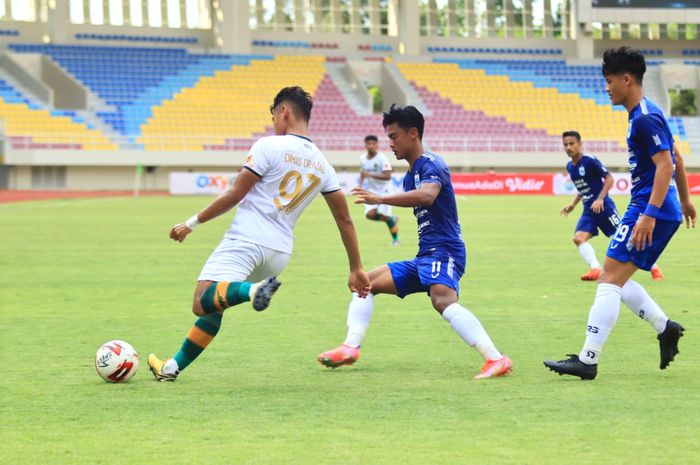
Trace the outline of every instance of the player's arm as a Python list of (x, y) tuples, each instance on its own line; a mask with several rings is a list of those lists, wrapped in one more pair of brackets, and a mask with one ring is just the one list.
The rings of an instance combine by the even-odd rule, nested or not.
[(437, 197), (441, 189), (441, 185), (436, 182), (424, 182), (420, 184), (420, 188), (406, 192), (395, 193), (384, 195), (379, 195), (360, 188), (356, 188), (351, 191), (357, 198), (354, 203), (361, 204), (377, 205), (381, 204), (402, 207), (406, 207), (431, 206)]
[(371, 291), (371, 285), (369, 279), (362, 266), (361, 259), (356, 231), (350, 214), (345, 196), (342, 191), (338, 190), (333, 192), (323, 195), (330, 209), (339, 231), (347, 254), (350, 270), (350, 274), (348, 285), (352, 292), (357, 292), (360, 297), (364, 297)]
[(172, 227), (170, 233), (170, 238), (179, 242), (183, 242), (186, 237), (194, 228), (200, 224), (211, 220), (229, 211), (239, 203), (258, 181), (260, 177), (249, 169), (243, 168), (238, 175), (231, 186), (220, 194), (205, 208), (184, 223), (178, 224)]
[(582, 198), (580, 194), (576, 192), (575, 196), (570, 204), (565, 206), (560, 210), (560, 214), (564, 216), (568, 216), (569, 213), (575, 209), (575, 208), (581, 200)]
[(674, 153), (676, 157), (676, 183), (683, 214), (688, 229), (692, 224), (693, 229), (696, 224), (696, 211), (693, 203), (690, 197), (686, 170), (684, 164), (684, 160), (678, 146), (678, 144), (674, 143)]
[(614, 183), (614, 179), (610, 173), (606, 173), (604, 179), (603, 187), (596, 200), (591, 204), (591, 210), (595, 213), (601, 213), (604, 209), (604, 201), (608, 194)]
[(382, 173), (378, 174), (374, 174), (370, 172), (366, 172), (365, 177), (367, 178), (371, 178), (379, 180), (390, 180), (391, 178), (391, 170), (387, 170), (389, 171), (383, 171)]
[(651, 157), (656, 169), (651, 195), (646, 210), (639, 218), (632, 232), (632, 242), (637, 250), (643, 250), (652, 243), (652, 235), (655, 224), (657, 212), (661, 207), (667, 194), (674, 170), (671, 154), (669, 150), (662, 150)]

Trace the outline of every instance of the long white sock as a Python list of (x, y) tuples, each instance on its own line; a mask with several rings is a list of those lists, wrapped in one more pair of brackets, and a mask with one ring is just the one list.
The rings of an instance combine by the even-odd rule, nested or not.
[(592, 246), (589, 242), (584, 242), (578, 246), (578, 250), (580, 254), (589, 266), (591, 268), (602, 268), (596, 256), (595, 251)]
[(489, 336), (475, 315), (468, 310), (457, 303), (454, 303), (446, 308), (442, 314), (443, 318), (448, 321), (461, 338), (471, 346), (475, 347), (478, 352), (486, 359), (496, 359), (502, 357), (502, 353), (497, 350)]
[(586, 364), (597, 364), (599, 356), (608, 337), (617, 320), (619, 313), (621, 300), (622, 288), (612, 284), (604, 283), (598, 284), (594, 302), (590, 310), (584, 346), (578, 358)]
[(372, 316), (374, 307), (373, 300), (373, 293), (364, 298), (360, 298), (357, 293), (353, 293), (353, 297), (348, 307), (347, 324), (348, 331), (344, 344), (353, 347), (360, 347), (362, 341), (365, 335)]
[(638, 316), (651, 324), (659, 334), (665, 330), (668, 318), (655, 301), (651, 298), (642, 285), (632, 280), (629, 280), (622, 288), (622, 300), (629, 309)]

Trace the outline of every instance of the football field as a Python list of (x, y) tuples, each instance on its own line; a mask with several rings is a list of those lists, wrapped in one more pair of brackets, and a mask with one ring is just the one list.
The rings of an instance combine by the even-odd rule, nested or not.
[[(294, 254), (270, 309), (257, 314), (247, 303), (227, 310), (220, 333), (207, 350), (173, 383), (155, 383), (145, 361), (149, 352), (171, 357), (195, 320), (189, 306), (200, 267), (223, 235), (231, 213), (199, 228), (181, 245), (168, 239), (169, 228), (205, 206), (209, 198), (144, 197), (37, 201), (0, 205), (0, 464), (300, 464), (385, 464), (389, 465), (468, 464), (700, 464), (700, 394), (699, 295), (700, 231), (680, 229), (659, 263), (667, 280), (654, 283), (646, 272), (636, 276), (669, 316), (686, 326), (679, 355), (667, 370), (659, 370), (658, 344), (653, 329), (623, 306), (616, 326), (606, 346), (595, 382), (557, 376), (544, 368), (541, 361), (579, 352), (596, 285), (577, 279), (587, 269), (571, 240), (579, 209), (569, 219), (558, 216), (568, 197), (470, 197), (457, 200), (468, 253), (467, 273), (461, 282), (461, 302), (478, 316), (500, 349), (514, 360), (514, 371), (508, 378), (474, 381), (482, 361), (432, 308), (426, 295), (376, 297), (374, 315), (357, 365), (331, 370), (318, 365), (317, 354), (342, 342), (345, 335), (347, 263), (335, 224), (323, 200), (315, 200), (297, 224)], [(399, 209), (402, 246), (392, 248), (386, 226), (363, 219), (361, 206), (352, 206), (366, 270), (389, 261), (413, 258), (417, 249), (415, 221), (409, 209)], [(94, 353), (101, 344), (112, 339), (125, 339), (141, 353), (141, 370), (126, 384), (108, 385), (94, 371)], [(608, 240), (598, 237), (592, 241), (601, 262)]]

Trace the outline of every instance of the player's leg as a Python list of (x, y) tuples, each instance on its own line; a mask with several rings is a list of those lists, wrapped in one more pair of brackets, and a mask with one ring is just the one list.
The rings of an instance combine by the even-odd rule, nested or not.
[(656, 281), (660, 281), (664, 280), (664, 275), (660, 267), (656, 263), (652, 266), (651, 271), (651, 275), (653, 280)]
[(435, 249), (430, 255), (421, 257), (416, 260), (420, 282), (429, 293), (433, 307), (451, 326), (456, 333), (469, 345), (475, 348), (482, 356), (486, 362), (481, 371), (475, 378), (479, 379), (506, 375), (511, 369), (513, 363), (498, 350), (476, 316), (470, 311), (458, 303), (459, 281), (464, 273), (466, 265), (466, 253), (463, 249), (459, 251), (452, 251)]
[(394, 244), (398, 245), (398, 216), (391, 216), (391, 206), (383, 205), (365, 205), (365, 217), (374, 221), (381, 221), (385, 223), (389, 229)]
[(498, 351), (490, 337), (476, 316), (469, 310), (458, 303), (457, 291), (445, 284), (432, 284), (430, 288), (430, 295), (433, 306), (451, 326), (456, 333), (469, 345), (477, 350), (484, 359), (485, 363), (480, 372), (475, 378), (480, 379), (507, 375), (511, 371), (512, 363), (510, 359)]
[(622, 293), (621, 297), (622, 301), (634, 314), (648, 322), (660, 335), (667, 326), (668, 318), (656, 302), (649, 295), (642, 285), (631, 279), (622, 287)]
[[(259, 269), (265, 269), (265, 276), (276, 275), (283, 270), (289, 259), (289, 255), (277, 253), (282, 259), (270, 260), (270, 251), (254, 244), (224, 239), (205, 265), (196, 286), (192, 306), (193, 312), (199, 317), (188, 333), (179, 350), (171, 359), (162, 362), (153, 354), (149, 355), (148, 363), (156, 379), (160, 381), (174, 381), (178, 374), (193, 362), (209, 345), (218, 333), (221, 326), (223, 308), (251, 300), (265, 303), (265, 307), (280, 284), (275, 278), (268, 278), (258, 282), (245, 282), (248, 276), (256, 280), (260, 278)], [(211, 301), (212, 296), (221, 301), (216, 304)], [(220, 310), (206, 312), (211, 306)]]
[[(617, 319), (624, 288), (637, 269), (649, 270), (656, 261), (680, 224), (657, 220), (653, 244), (642, 250), (627, 247), (638, 214), (628, 212), (610, 244), (594, 302), (589, 314), (585, 343), (579, 356), (574, 355), (568, 359), (557, 362), (551, 361), (545, 362), (545, 366), (560, 374), (568, 374), (578, 376), (584, 379), (592, 379), (596, 377), (598, 360), (603, 347)], [(683, 332), (683, 328), (680, 324), (667, 320), (664, 330), (658, 337), (660, 346), (661, 361), (660, 365), (662, 369), (666, 367), (678, 352), (677, 343)], [(627, 297), (632, 305), (642, 302), (648, 306), (650, 302), (639, 295), (639, 288), (631, 284)], [(654, 317), (654, 321), (665, 318), (657, 313)]]
[(352, 299), (348, 307), (347, 322), (347, 335), (342, 345), (320, 354), (317, 358), (321, 364), (333, 368), (343, 365), (350, 365), (359, 359), (360, 353), (359, 349), (364, 338), (374, 310), (374, 295), (381, 294), (398, 294), (389, 265), (383, 265), (367, 272), (373, 289), (370, 294), (364, 298), (359, 297), (356, 293), (352, 293)]
[(378, 205), (378, 211), (382, 218), (382, 219), (386, 224), (392, 237), (392, 245), (399, 245), (399, 229), (398, 224), (399, 220), (398, 216), (392, 216), (392, 207), (389, 205)]
[(579, 253), (589, 267), (589, 271), (581, 276), (580, 279), (586, 281), (596, 281), (600, 275), (602, 267), (596, 256), (595, 250), (589, 241), (593, 237), (598, 234), (598, 228), (592, 215), (584, 213), (578, 221), (573, 239)]
[(638, 269), (632, 261), (622, 262), (607, 256), (600, 278), (593, 304), (589, 312), (584, 345), (579, 355), (570, 355), (568, 359), (557, 361), (544, 361), (545, 366), (556, 373), (577, 376), (583, 379), (593, 380), (597, 374), (597, 365), (601, 351), (619, 315), (622, 291), (622, 287), (634, 273)]
[[(684, 328), (680, 323), (669, 319), (660, 307), (647, 292), (642, 285), (630, 279), (622, 288), (622, 300), (631, 311), (646, 321), (655, 329), (659, 343), (660, 357), (660, 368), (665, 369), (679, 352), (678, 345), (679, 339), (683, 336)], [(653, 238), (652, 246), (634, 257), (640, 269), (652, 270), (665, 247), (677, 230), (679, 223), (657, 220)]]

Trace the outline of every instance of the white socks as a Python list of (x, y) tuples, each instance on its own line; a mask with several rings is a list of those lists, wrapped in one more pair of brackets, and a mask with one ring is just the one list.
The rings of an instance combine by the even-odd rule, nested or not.
[(621, 303), (622, 288), (612, 284), (604, 283), (598, 284), (594, 302), (589, 314), (585, 343), (579, 357), (582, 362), (590, 365), (597, 364), (600, 353), (618, 317)]
[(578, 250), (580, 254), (589, 266), (591, 268), (602, 268), (596, 257), (595, 251), (592, 246), (589, 242), (584, 242), (578, 246)]
[[(476, 348), (485, 359), (497, 359), (503, 356), (495, 347), (492, 341), (476, 317), (467, 309), (456, 303), (446, 308), (442, 315), (465, 342)], [(365, 335), (373, 313), (374, 306), (373, 297), (371, 293), (365, 298), (361, 298), (354, 292), (353, 297), (348, 309), (347, 324), (347, 336), (343, 344), (355, 348), (360, 347)]]
[(486, 359), (497, 359), (503, 356), (495, 347), (492, 341), (479, 321), (469, 310), (456, 303), (446, 307), (442, 314), (443, 318), (448, 321), (461, 338), (471, 346), (475, 347), (478, 352)]
[(178, 374), (179, 370), (179, 367), (175, 359), (171, 358), (166, 361), (163, 366), (162, 371), (165, 374)]
[(357, 293), (353, 293), (353, 297), (348, 309), (347, 322), (348, 332), (344, 344), (351, 347), (358, 348), (361, 344), (371, 319), (374, 307), (373, 300), (373, 294), (370, 293), (366, 298), (360, 298)]
[(657, 304), (648, 294), (642, 285), (632, 280), (630, 280), (622, 287), (622, 300), (628, 308), (638, 316), (651, 324), (659, 334), (665, 330), (668, 318)]

